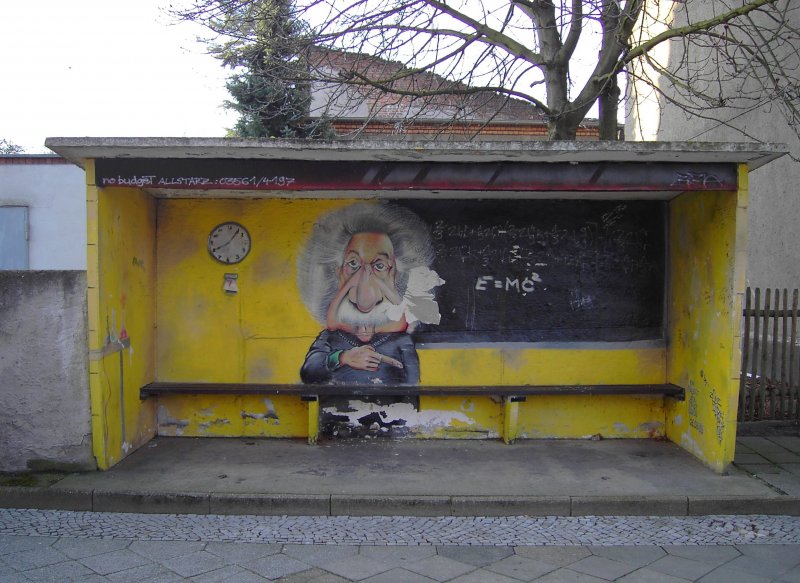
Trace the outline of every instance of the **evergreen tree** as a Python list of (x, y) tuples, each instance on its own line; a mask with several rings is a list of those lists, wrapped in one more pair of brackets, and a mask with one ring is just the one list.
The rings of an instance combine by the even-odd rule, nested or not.
[(228, 0), (216, 0), (215, 26), (226, 41), (211, 46), (212, 53), (235, 72), (225, 85), (233, 99), (224, 104), (239, 113), (240, 117), (231, 132), (233, 136), (295, 138), (330, 137), (327, 124), (308, 119), (311, 100), (311, 85), (308, 78), (306, 54), (311, 42), (305, 22), (292, 17), (294, 8), (291, 0), (260, 0), (253, 2), (232, 2)]

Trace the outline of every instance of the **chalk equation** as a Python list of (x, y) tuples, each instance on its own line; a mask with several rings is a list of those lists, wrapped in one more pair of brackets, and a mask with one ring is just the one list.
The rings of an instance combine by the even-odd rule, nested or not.
[(500, 290), (506, 292), (514, 292), (523, 296), (533, 292), (539, 284), (543, 283), (542, 278), (535, 272), (521, 278), (519, 277), (507, 276), (499, 277), (488, 275), (478, 276), (476, 281), (475, 288), (476, 291)]
[(193, 176), (187, 177), (164, 177), (156, 175), (105, 177), (101, 179), (101, 186), (123, 186), (161, 188), (184, 188), (189, 187), (204, 188), (242, 188), (253, 189), (286, 188), (296, 184), (296, 178), (282, 175), (268, 176), (223, 177), (215, 178)]

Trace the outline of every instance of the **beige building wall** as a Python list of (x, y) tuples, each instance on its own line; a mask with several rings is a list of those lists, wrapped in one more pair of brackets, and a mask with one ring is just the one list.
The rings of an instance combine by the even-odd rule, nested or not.
[[(790, 154), (750, 174), (750, 194), (747, 284), (754, 287), (800, 288), (800, 247), (796, 233), (800, 218), (800, 128), (791, 128), (778, 103), (767, 103), (744, 115), (740, 109), (706, 110), (702, 116), (692, 115), (670, 103), (645, 83), (635, 81), (629, 84), (626, 117), (626, 135), (628, 140), (643, 141), (751, 142), (755, 141), (786, 144)], [(653, 56), (664, 64), (679, 57), (681, 49), (678, 41), (671, 45), (663, 44)], [(670, 95), (672, 83), (663, 76), (657, 76), (651, 67), (647, 71), (665, 94)], [(663, 31), (666, 26), (649, 23), (648, 36)], [(794, 27), (800, 26), (800, 14), (789, 11)], [(710, 16), (711, 3), (703, 3), (707, 12), (696, 17)], [(673, 15), (665, 13), (660, 16), (670, 19)], [(681, 17), (679, 12), (676, 16), (680, 25)], [(677, 4), (669, 3), (671, 11)]]

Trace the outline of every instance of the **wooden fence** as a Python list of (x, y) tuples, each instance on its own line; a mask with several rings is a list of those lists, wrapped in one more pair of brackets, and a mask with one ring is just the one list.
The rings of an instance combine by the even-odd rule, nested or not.
[(747, 287), (743, 312), (743, 338), (738, 421), (785, 420), (800, 420), (800, 352), (798, 329), (798, 289), (793, 292), (767, 289), (764, 293), (758, 287), (754, 291)]

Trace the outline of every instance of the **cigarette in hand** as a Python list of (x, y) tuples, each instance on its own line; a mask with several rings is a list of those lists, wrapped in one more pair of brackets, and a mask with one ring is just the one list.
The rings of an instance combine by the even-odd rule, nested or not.
[(403, 364), (399, 361), (386, 355), (380, 354), (380, 361), (390, 365), (401, 369), (404, 368)]

